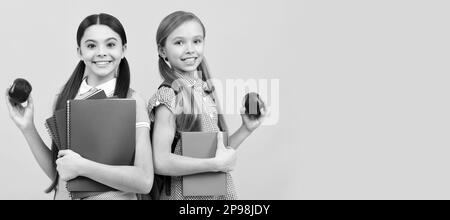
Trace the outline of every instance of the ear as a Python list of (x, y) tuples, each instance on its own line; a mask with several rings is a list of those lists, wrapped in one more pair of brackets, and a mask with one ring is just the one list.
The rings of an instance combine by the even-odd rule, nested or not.
[(82, 60), (82, 55), (81, 48), (79, 47), (77, 47), (77, 53), (80, 60)]
[(159, 56), (161, 56), (164, 60), (166, 57), (166, 51), (165, 47), (163, 47), (160, 45), (158, 45), (158, 50)]
[(127, 51), (127, 45), (126, 44), (122, 46), (122, 60), (125, 56)]

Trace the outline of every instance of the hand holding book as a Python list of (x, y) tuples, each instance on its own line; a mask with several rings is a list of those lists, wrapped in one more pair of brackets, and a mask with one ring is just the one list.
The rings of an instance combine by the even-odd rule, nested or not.
[(199, 173), (191, 175), (183, 176), (183, 195), (188, 196), (226, 195), (226, 172), (233, 170), (236, 162), (236, 153), (234, 149), (225, 147), (228, 145), (228, 137), (227, 133), (217, 132), (181, 132), (182, 152), (183, 156), (186, 156), (196, 158), (212, 158), (216, 165), (212, 170), (212, 172)]
[(56, 160), (57, 168), (58, 173), (61, 179), (65, 181), (68, 181), (77, 177), (82, 174), (79, 172), (82, 170), (81, 167), (83, 163), (84, 158), (83, 158), (77, 153), (71, 150), (60, 150), (58, 153), (58, 159)]
[(217, 166), (217, 171), (220, 172), (228, 172), (233, 171), (237, 160), (237, 156), (236, 152), (233, 148), (225, 146), (224, 143), (223, 138), (224, 140), (224, 134), (221, 132), (217, 132), (217, 147), (215, 155), (215, 159)]

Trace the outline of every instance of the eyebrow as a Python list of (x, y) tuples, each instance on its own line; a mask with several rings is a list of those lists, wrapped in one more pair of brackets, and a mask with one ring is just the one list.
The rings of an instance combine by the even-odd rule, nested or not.
[[(103, 40), (106, 42), (110, 40), (113, 40), (118, 41), (118, 39), (114, 37), (110, 37), (110, 38), (105, 39), (107, 40)], [(97, 42), (97, 41), (92, 39), (89, 39), (85, 40), (85, 43), (92, 41), (93, 42)]]
[[(172, 39), (174, 40), (183, 39), (183, 40), (187, 38), (181, 36), (177, 36)], [(192, 37), (194, 38), (202, 38), (205, 36), (201, 35), (197, 35), (197, 36)]]

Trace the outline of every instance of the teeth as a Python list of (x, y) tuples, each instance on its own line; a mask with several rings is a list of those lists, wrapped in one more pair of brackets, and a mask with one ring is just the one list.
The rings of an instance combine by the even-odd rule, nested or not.
[(101, 65), (105, 65), (111, 62), (107, 61), (101, 61), (99, 62), (95, 62), (96, 64)]
[(189, 65), (193, 65), (195, 62), (196, 58), (187, 58), (189, 59), (185, 59), (182, 61)]

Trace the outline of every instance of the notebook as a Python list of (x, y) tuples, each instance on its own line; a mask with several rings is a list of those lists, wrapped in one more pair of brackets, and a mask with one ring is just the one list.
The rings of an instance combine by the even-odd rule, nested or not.
[[(58, 149), (62, 150), (63, 149), (67, 149), (67, 142), (66, 135), (67, 137), (66, 128), (66, 121), (67, 123), (66, 114), (66, 109), (60, 109), (55, 111), (54, 115), (46, 120), (46, 127), (48, 127), (48, 131), (53, 140), (56, 144), (58, 148)], [(106, 93), (102, 90), (98, 90), (91, 93), (87, 93), (83, 98), (86, 99), (102, 99), (107, 98)]]
[[(67, 103), (67, 144), (68, 148), (85, 158), (99, 163), (111, 165), (134, 165), (135, 139), (136, 109), (136, 101), (131, 99), (100, 99), (98, 100), (69, 100)], [(71, 192), (81, 191), (85, 192), (112, 191), (117, 190), (85, 177), (80, 176), (67, 182), (67, 189)]]
[(55, 143), (58, 149), (61, 149), (61, 146), (59, 134), (57, 129), (57, 125), (55, 116), (53, 114), (53, 116), (47, 119), (46, 118), (45, 126), (49, 135), (54, 143)]
[[(183, 196), (195, 196), (226, 195), (226, 173), (222, 172), (208, 172), (206, 173), (202, 173), (184, 176), (183, 177)], [(184, 156), (199, 158), (214, 158), (217, 147), (217, 132), (181, 132), (182, 154)], [(224, 143), (226, 147), (228, 142), (228, 137), (227, 133), (224, 133)]]
[(66, 109), (60, 109), (55, 111), (54, 116), (56, 121), (56, 125), (57, 131), (59, 135), (58, 135), (60, 139), (60, 145), (59, 149), (62, 150), (67, 149), (67, 139), (66, 126), (67, 128), (66, 121), (67, 123), (66, 114)]

